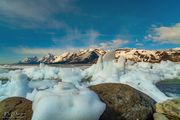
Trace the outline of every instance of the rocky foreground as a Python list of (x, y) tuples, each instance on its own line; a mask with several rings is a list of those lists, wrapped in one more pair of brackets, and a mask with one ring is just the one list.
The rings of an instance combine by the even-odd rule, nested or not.
[[(97, 59), (98, 61), (99, 56), (103, 56), (105, 53), (109, 52), (109, 50), (95, 49), (89, 49), (85, 50), (81, 50), (74, 52), (67, 52), (60, 55), (54, 55), (51, 53), (41, 58), (35, 57), (37, 56), (29, 57), (28, 57), (20, 61), (19, 60), (19, 64), (37, 64), (41, 63), (52, 64), (91, 64), (96, 63)], [(132, 49), (116, 49), (115, 52), (115, 56), (113, 56), (117, 59), (122, 56), (129, 60), (136, 62), (143, 62), (158, 63), (162, 61), (166, 61), (168, 60), (174, 62), (180, 62), (180, 49), (159, 50), (150, 50)]]
[(103, 114), (100, 119), (101, 120), (138, 120), (151, 120), (153, 119), (154, 107), (155, 101), (148, 96), (141, 92), (127, 85), (121, 84), (111, 83), (107, 83), (105, 84), (101, 84), (93, 86), (90, 87), (90, 89), (96, 92), (104, 103), (106, 103), (106, 108)]
[[(179, 120), (180, 118), (180, 98), (172, 100), (169, 100), (162, 103), (155, 103), (155, 101), (148, 96), (141, 92), (127, 85), (121, 84), (111, 83), (107, 83), (105, 84), (101, 84), (93, 86), (90, 87), (90, 89), (97, 93), (103, 102), (106, 103), (106, 109), (100, 118), (100, 120), (154, 120)], [(33, 113), (32, 106), (32, 102), (24, 98), (18, 97), (12, 97), (4, 100), (0, 102), (0, 118), (2, 118), (2, 120), (10, 120), (14, 119), (19, 120), (31, 120), (32, 115)]]

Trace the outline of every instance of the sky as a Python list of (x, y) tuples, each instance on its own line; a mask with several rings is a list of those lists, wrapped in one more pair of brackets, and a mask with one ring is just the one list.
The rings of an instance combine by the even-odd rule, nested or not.
[(91, 48), (111, 49), (122, 48), (156, 49), (164, 49), (180, 47), (180, 1), (178, 0), (0, 0), (0, 64), (9, 63), (13, 63), (27, 56), (42, 56), (46, 54), (51, 53), (58, 55), (66, 51)]

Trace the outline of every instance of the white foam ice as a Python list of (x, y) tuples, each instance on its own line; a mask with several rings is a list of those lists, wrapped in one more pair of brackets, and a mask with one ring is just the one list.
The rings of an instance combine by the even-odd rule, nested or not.
[(28, 67), (30, 68), (23, 69), (23, 73), (25, 73), (30, 79), (34, 80), (38, 80), (43, 79), (41, 80), (46, 79), (61, 79), (60, 72), (61, 74), (61, 68), (55, 67), (50, 67), (46, 65), (42, 64), (39, 65), (41, 66)]
[(142, 62), (136, 63), (131, 61), (127, 61), (122, 55), (117, 61), (112, 57), (114, 53), (113, 52), (105, 55), (104, 57), (100, 56), (97, 63), (88, 68), (84, 70), (77, 68), (68, 68), (52, 67), (42, 64), (39, 66), (34, 66), (26, 67), (21, 70), (17, 70), (11, 71), (7, 73), (0, 73), (0, 78), (6, 78), (10, 80), (5, 84), (0, 83), (0, 100), (8, 97), (17, 96), (25, 97), (33, 102), (33, 120), (44, 120), (49, 119), (58, 120), (61, 116), (61, 119), (66, 120), (70, 119), (87, 120), (97, 120), (104, 110), (105, 106), (99, 99), (97, 95), (89, 89), (85, 88), (84, 80), (82, 84), (82, 79), (85, 78), (92, 77), (90, 81), (86, 82), (89, 86), (102, 83), (120, 83), (127, 84), (144, 93), (148, 95), (158, 102), (170, 99), (155, 86), (157, 82), (168, 79), (173, 79), (175, 78), (180, 79), (180, 64), (175, 63), (168, 61), (163, 61), (160, 63), (148, 63)]
[(61, 119), (66, 120), (98, 120), (100, 116), (103, 112), (105, 109), (105, 104), (101, 102), (98, 96), (92, 91), (87, 88), (80, 89), (76, 88), (73, 84), (67, 83), (58, 83), (54, 88), (43, 91), (40, 91), (36, 93), (33, 104), (33, 115), (32, 120), (50, 120), (48, 119), (59, 120)]
[(69, 82), (75, 84), (77, 86), (79, 86), (83, 77), (84, 77), (82, 74), (82, 70), (78, 68), (62, 68), (61, 71), (61, 76), (62, 82)]
[[(87, 84), (91, 85), (103, 83), (120, 83), (127, 84), (147, 94), (151, 97), (157, 101), (162, 101), (168, 99), (168, 97), (158, 89), (155, 85), (157, 82), (168, 79), (172, 79), (176, 78), (180, 79), (180, 64), (167, 61), (163, 61), (160, 63), (151, 63), (143, 62), (135, 63), (127, 60), (122, 55), (116, 62), (112, 56), (115, 53), (111, 52), (112, 53), (107, 53), (104, 57), (100, 56), (97, 63), (88, 68), (84, 70), (77, 68), (68, 68), (50, 67), (46, 65), (42, 64), (38, 66), (25, 67), (23, 70), (19, 70), (11, 71), (8, 73), (1, 73), (0, 78), (7, 78), (11, 80), (7, 84), (1, 85), (0, 91), (1, 95), (0, 96), (9, 96), (15, 94), (10, 94), (10, 92), (13, 87), (9, 87), (15, 84), (22, 86), (26, 86), (25, 83), (21, 85), (20, 82), (14, 82), (14, 78), (16, 78), (16, 73), (25, 75), (32, 80), (28, 84), (29, 89), (47, 89), (56, 85), (60, 81), (73, 83), (77, 87), (82, 85), (81, 80), (86, 77), (93, 77)], [(13, 89), (12, 92), (16, 92)], [(6, 91), (4, 93), (1, 91)], [(19, 95), (19, 93), (16, 94)]]
[(83, 72), (84, 76), (92, 76), (92, 79), (90, 85), (92, 85), (102, 83), (120, 83), (127, 84), (144, 93), (148, 95), (158, 102), (163, 101), (170, 98), (168, 97), (158, 89), (155, 85), (157, 82), (168, 79), (172, 79), (176, 78), (180, 79), (180, 64), (175, 63), (168, 61), (163, 61), (160, 63), (148, 63), (142, 62), (136, 63), (127, 61), (123, 56), (119, 58), (118, 62), (117, 63), (114, 59), (110, 59), (113, 53), (114, 52), (112, 52), (105, 55), (103, 59), (100, 57), (97, 63), (92, 66), (84, 71)]
[[(0, 84), (0, 101), (8, 97), (17, 96), (21, 97), (25, 97), (33, 102), (33, 115), (32, 120), (48, 120), (50, 119), (57, 120), (61, 119), (66, 120), (73, 119), (82, 120), (86, 119), (87, 120), (98, 120), (101, 115), (105, 109), (105, 105), (94, 92), (84, 87), (80, 84), (82, 77), (82, 70), (78, 69), (49, 67), (47, 66), (41, 65), (38, 67), (34, 67), (26, 68), (22, 70), (18, 70), (12, 71), (6, 74), (9, 80), (6, 84)], [(56, 75), (56, 79), (57, 78), (62, 80), (46, 80), (49, 79), (54, 79), (54, 75)]]
[(0, 84), (0, 98), (1, 100), (8, 97), (17, 96), (26, 97), (26, 94), (31, 91), (31, 90), (28, 85), (28, 80), (27, 75), (26, 75), (22, 73), (20, 72), (22, 71), (16, 70), (18, 71), (14, 71), (13, 74), (12, 72), (10, 77), (9, 75), (10, 80), (11, 81), (9, 81), (5, 84)]
[(31, 80), (30, 82), (29, 80), (28, 86), (33, 89), (37, 89), (41, 90), (50, 88), (57, 84), (59, 81), (55, 80)]

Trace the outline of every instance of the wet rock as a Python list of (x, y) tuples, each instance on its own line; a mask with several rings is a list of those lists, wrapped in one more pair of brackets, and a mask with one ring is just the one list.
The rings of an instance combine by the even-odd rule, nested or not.
[(31, 120), (32, 114), (32, 102), (24, 98), (18, 97), (10, 97), (12, 98), (8, 98), (0, 102), (0, 120)]
[(169, 100), (168, 100), (161, 103), (158, 103), (154, 106), (156, 106), (156, 112), (164, 114), (166, 117), (172, 120), (180, 120), (180, 98), (175, 99)]
[(154, 120), (169, 120), (166, 116), (160, 113), (154, 113), (153, 116)]
[(101, 116), (100, 120), (151, 120), (153, 119), (154, 107), (155, 101), (148, 96), (141, 92), (127, 85), (122, 84), (110, 83), (105, 83), (107, 84), (102, 84), (91, 86), (90, 89), (97, 93), (103, 102), (106, 103), (106, 109), (102, 116)]

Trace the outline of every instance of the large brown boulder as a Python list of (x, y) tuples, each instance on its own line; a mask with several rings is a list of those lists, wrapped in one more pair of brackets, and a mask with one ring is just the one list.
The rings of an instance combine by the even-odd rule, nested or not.
[(101, 116), (100, 120), (151, 120), (153, 119), (154, 107), (155, 101), (148, 96), (141, 92), (127, 85), (122, 84), (110, 83), (105, 83), (107, 84), (102, 84), (91, 86), (90, 89), (97, 93), (103, 102), (106, 103), (106, 109), (102, 116)]
[(24, 98), (18, 97), (10, 97), (12, 98), (8, 98), (0, 102), (0, 120), (31, 120), (32, 114), (32, 102)]
[(154, 106), (156, 106), (156, 112), (163, 114), (168, 118), (171, 120), (180, 120), (180, 98), (175, 98), (177, 99), (168, 100), (161, 103), (158, 103)]

